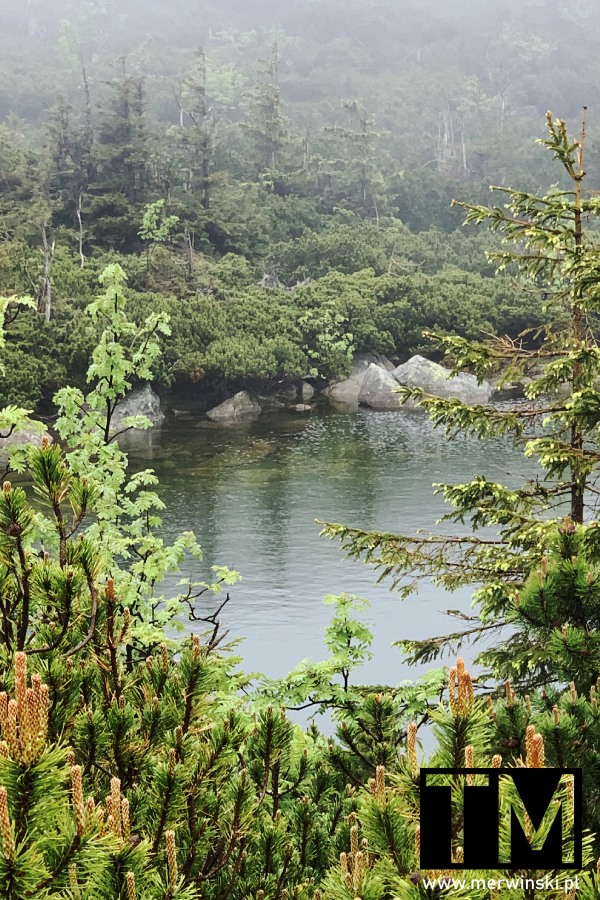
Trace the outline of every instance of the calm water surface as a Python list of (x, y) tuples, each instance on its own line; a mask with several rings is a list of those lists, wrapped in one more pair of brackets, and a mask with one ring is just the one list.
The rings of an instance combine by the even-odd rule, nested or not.
[(374, 659), (364, 667), (358, 681), (393, 684), (417, 673), (402, 663), (400, 651), (389, 646), (399, 638), (419, 638), (451, 630), (456, 624), (442, 612), (449, 607), (470, 610), (469, 591), (449, 595), (429, 583), (404, 603), (384, 585), (377, 585), (372, 569), (344, 557), (337, 544), (319, 537), (318, 519), (405, 533), (432, 527), (445, 510), (443, 500), (433, 496), (432, 483), (465, 481), (477, 473), (513, 484), (536, 469), (503, 439), (483, 443), (464, 439), (449, 443), (421, 412), (375, 412), (363, 410), (348, 415), (314, 414), (309, 419), (280, 415), (243, 426), (216, 427), (198, 418), (178, 417), (160, 429), (131, 437), (126, 447), (133, 467), (153, 467), (160, 479), (166, 537), (172, 538), (185, 529), (194, 531), (202, 545), (206, 561), (193, 572), (196, 579), (208, 578), (211, 564), (227, 565), (242, 573), (242, 581), (231, 590), (232, 600), (222, 615), (232, 635), (244, 638), (241, 648), (246, 670), (281, 676), (303, 658), (323, 659), (322, 633), (332, 610), (321, 603), (325, 594), (347, 592), (369, 598), (373, 607), (363, 618), (375, 627)]

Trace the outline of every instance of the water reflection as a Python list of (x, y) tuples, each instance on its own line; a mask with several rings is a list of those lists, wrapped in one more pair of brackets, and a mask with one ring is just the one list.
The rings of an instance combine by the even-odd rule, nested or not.
[(431, 584), (423, 586), (418, 596), (402, 603), (382, 585), (377, 586), (371, 569), (344, 558), (337, 545), (320, 538), (315, 518), (410, 534), (420, 528), (432, 528), (445, 509), (441, 498), (433, 496), (432, 483), (464, 481), (479, 473), (498, 480), (508, 471), (513, 484), (536, 469), (502, 439), (482, 443), (463, 439), (451, 443), (419, 413), (361, 411), (347, 415), (317, 415), (308, 419), (283, 416), (261, 419), (245, 427), (217, 428), (196, 419), (177, 418), (161, 429), (135, 436), (127, 445), (133, 467), (152, 466), (161, 480), (160, 494), (167, 506), (163, 517), (166, 537), (172, 538), (182, 530), (194, 530), (205, 552), (205, 569), (195, 571), (195, 578), (206, 577), (211, 564), (225, 564), (242, 572), (243, 580), (235, 589), (226, 621), (233, 634), (245, 637), (242, 651), (248, 669), (280, 676), (304, 657), (323, 658), (322, 633), (330, 611), (321, 605), (324, 594), (346, 591), (367, 597), (374, 604), (368, 619), (375, 627), (375, 657), (364, 670), (360, 680), (393, 683), (416, 674), (401, 663), (399, 652), (389, 645), (398, 638), (417, 638), (454, 629), (454, 623), (442, 614), (448, 606), (468, 611), (471, 598), (466, 590), (450, 596)]

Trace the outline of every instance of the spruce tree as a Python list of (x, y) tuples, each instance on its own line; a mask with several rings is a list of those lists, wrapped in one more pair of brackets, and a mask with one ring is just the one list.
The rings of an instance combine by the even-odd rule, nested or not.
[(150, 144), (146, 121), (146, 107), (143, 81), (140, 77), (127, 74), (123, 60), (123, 75), (108, 84), (112, 92), (98, 119), (97, 136), (92, 155), (94, 177), (89, 186), (88, 220), (94, 224), (91, 232), (96, 242), (124, 251), (130, 251), (138, 246), (138, 232), (141, 208), (147, 199), (148, 189), (148, 163)]
[(189, 125), (181, 132), (180, 141), (184, 157), (183, 161), (187, 168), (186, 190), (193, 195), (199, 194), (202, 207), (209, 209), (211, 202), (211, 178), (214, 152), (215, 128), (214, 114), (207, 95), (206, 81), (207, 77), (205, 53), (201, 48), (197, 54), (195, 65), (182, 84), (182, 123)]
[[(481, 655), (498, 677), (512, 677), (523, 683), (541, 685), (570, 673), (562, 665), (559, 672), (541, 650), (547, 631), (556, 627), (594, 629), (594, 621), (585, 618), (573, 599), (563, 595), (559, 611), (541, 607), (536, 638), (518, 594), (530, 574), (556, 545), (558, 531), (575, 530), (593, 560), (598, 550), (598, 529), (594, 520), (595, 476), (600, 458), (597, 450), (600, 360), (596, 339), (596, 321), (600, 305), (595, 219), (600, 210), (598, 194), (586, 189), (584, 164), (585, 116), (581, 138), (570, 138), (565, 123), (548, 113), (548, 135), (542, 142), (561, 167), (565, 186), (555, 186), (542, 196), (507, 188), (493, 188), (505, 201), (494, 207), (465, 205), (468, 222), (485, 223), (501, 236), (503, 247), (489, 255), (501, 270), (509, 269), (519, 277), (524, 297), (543, 295), (547, 321), (534, 333), (525, 333), (515, 340), (501, 335), (478, 343), (447, 334), (434, 336), (451, 359), (455, 372), (466, 369), (481, 378), (494, 376), (500, 386), (521, 381), (527, 402), (508, 406), (475, 406), (425, 395), (420, 389), (402, 389), (404, 396), (416, 402), (451, 437), (470, 435), (483, 440), (500, 436), (512, 440), (540, 464), (540, 476), (514, 488), (479, 475), (467, 484), (435, 486), (452, 508), (443, 521), (471, 526), (468, 534), (401, 535), (328, 524), (324, 533), (340, 539), (345, 551), (368, 562), (405, 597), (421, 578), (431, 578), (450, 590), (473, 584), (478, 611), (466, 627), (450, 635), (401, 644), (413, 661), (428, 661), (465, 638), (494, 637), (494, 651)], [(511, 624), (511, 637), (503, 639), (502, 627)]]
[(287, 140), (288, 126), (283, 111), (283, 106), (279, 81), (279, 69), (280, 59), (278, 46), (274, 43), (269, 61), (261, 61), (255, 86), (250, 96), (251, 104), (246, 126), (251, 136), (254, 146), (254, 163), (257, 174), (274, 174), (281, 170), (282, 154)]

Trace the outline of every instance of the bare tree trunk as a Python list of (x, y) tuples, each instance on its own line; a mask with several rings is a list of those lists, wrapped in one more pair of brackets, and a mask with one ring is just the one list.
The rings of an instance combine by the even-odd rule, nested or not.
[(303, 170), (307, 171), (309, 166), (311, 149), (311, 135), (309, 131), (306, 131), (304, 138), (303, 147)]
[(77, 215), (78, 222), (79, 228), (79, 245), (80, 263), (82, 269), (85, 264), (85, 257), (83, 251), (83, 246), (84, 238), (82, 220), (82, 194), (80, 193), (78, 198)]
[(187, 242), (186, 266), (188, 278), (191, 281), (193, 274), (194, 250), (194, 237), (188, 226), (186, 224), (185, 231), (185, 235)]
[(201, 150), (202, 152), (202, 200), (201, 202), (204, 209), (209, 209), (211, 200), (211, 183), (210, 174), (211, 152), (211, 145), (210, 136), (207, 132), (203, 138)]
[(181, 84), (179, 87), (179, 92), (173, 85), (173, 93), (174, 97), (179, 113), (179, 127), (183, 129), (184, 127), (184, 109), (182, 99), (182, 95)]
[(388, 265), (387, 274), (391, 275), (393, 272), (395, 264), (395, 254), (397, 247), (397, 241), (395, 241), (392, 250)]
[(85, 101), (86, 144), (88, 150), (91, 150), (93, 142), (93, 123), (91, 97), (90, 88), (84, 61), (82, 53), (80, 56), (80, 63), (81, 67)]
[(40, 293), (38, 305), (39, 311), (43, 313), (46, 321), (50, 321), (52, 305), (52, 290), (51, 273), (55, 248), (55, 240), (50, 244), (48, 238), (48, 225), (45, 221), (42, 227), (42, 238), (44, 262), (44, 272), (41, 278)]
[(456, 151), (452, 115), (449, 104), (446, 104), (446, 108), (440, 111), (438, 138), (438, 144), (437, 165), (438, 171), (442, 172), (446, 171), (456, 163)]
[(376, 198), (373, 193), (370, 187), (369, 190), (373, 202), (373, 206), (375, 214), (377, 227), (379, 227), (380, 223), (380, 219), (378, 206)]

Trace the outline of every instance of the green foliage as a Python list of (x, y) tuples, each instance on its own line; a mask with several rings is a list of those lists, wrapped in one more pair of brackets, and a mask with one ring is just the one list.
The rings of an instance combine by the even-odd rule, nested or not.
[[(501, 189), (507, 203), (491, 208), (467, 205), (468, 221), (486, 222), (502, 236), (503, 247), (489, 254), (502, 268), (509, 266), (518, 272), (524, 289), (546, 297), (545, 321), (535, 334), (535, 347), (505, 338), (475, 342), (463, 337), (437, 335), (438, 341), (452, 359), (455, 373), (465, 368), (480, 378), (495, 375), (501, 383), (525, 381), (528, 403), (509, 408), (469, 407), (458, 401), (428, 396), (416, 388), (401, 391), (429, 412), (435, 424), (443, 426), (450, 437), (470, 433), (482, 438), (509, 436), (540, 464), (544, 477), (518, 487), (508, 487), (478, 476), (464, 485), (437, 485), (437, 489), (452, 507), (443, 521), (471, 526), (472, 534), (408, 536), (368, 532), (330, 524), (326, 532), (341, 539), (348, 552), (371, 563), (405, 595), (423, 577), (432, 577), (449, 589), (475, 584), (479, 615), (463, 634), (472, 638), (499, 631), (506, 624), (518, 624), (517, 632), (482, 657), (499, 677), (513, 676), (537, 685), (558, 679), (579, 680), (583, 675), (580, 665), (563, 654), (561, 661), (542, 652), (555, 628), (576, 626), (562, 599), (560, 608), (531, 600), (531, 618), (514, 612), (516, 593), (555, 545), (557, 529), (582, 528), (582, 541), (592, 547), (595, 522), (584, 523), (586, 490), (593, 487), (596, 464), (598, 359), (594, 334), (598, 305), (594, 232), (582, 224), (599, 211), (597, 197), (583, 195), (583, 142), (569, 138), (564, 123), (548, 114), (549, 138), (543, 142), (562, 165), (574, 188), (570, 193), (553, 189), (541, 198), (522, 191)], [(460, 641), (463, 631), (444, 637), (401, 644), (413, 659), (427, 660)], [(569, 511), (569, 524), (561, 524), (561, 515)], [(490, 537), (477, 533), (492, 528)]]
[(143, 240), (155, 242), (164, 242), (168, 237), (173, 228), (176, 226), (179, 220), (177, 216), (164, 216), (164, 209), (165, 203), (163, 199), (154, 203), (148, 204), (145, 209), (139, 234)]
[[(478, 699), (461, 659), (449, 672), (430, 671), (419, 682), (391, 687), (356, 684), (354, 671), (370, 657), (371, 629), (355, 614), (365, 612), (367, 602), (345, 595), (325, 598), (335, 611), (325, 633), (326, 661), (301, 664), (284, 679), (251, 685), (221, 632), (217, 613), (202, 617), (196, 603), (200, 596), (235, 582), (236, 575), (223, 567), (214, 570), (215, 583), (181, 580), (182, 594), (168, 601), (155, 595), (155, 586), (182, 563), (185, 551), (200, 555), (192, 535), (184, 535), (168, 548), (157, 535), (161, 505), (150, 470), (128, 477), (126, 457), (114, 440), (115, 428), (149, 424), (133, 419), (114, 425), (121, 399), (135, 378), (148, 377), (159, 352), (158, 336), (169, 332), (163, 312), (156, 312), (137, 326), (127, 317), (123, 270), (114, 264), (103, 273), (104, 292), (90, 304), (89, 314), (103, 329), (88, 372), (89, 390), (64, 389), (58, 399), (64, 448), (47, 440), (13, 454), (29, 488), (5, 483), (0, 496), (0, 890), (7, 899), (91, 896), (104, 900), (176, 900), (294, 896), (300, 899), (422, 897), (424, 873), (418, 873), (418, 723), (433, 722), (436, 746), (427, 764), (459, 768), (501, 760), (507, 765), (583, 767), (586, 783), (586, 826), (599, 827), (595, 748), (600, 738), (594, 645), (589, 633), (596, 607), (593, 531), (564, 526), (552, 557), (542, 562), (541, 576), (525, 585), (519, 606), (530, 627), (542, 613), (572, 619), (561, 637), (579, 663), (576, 685), (530, 695), (521, 703), (507, 682), (505, 699)], [(326, 740), (313, 725), (305, 732), (290, 721), (282, 704), (331, 712), (337, 735)], [(555, 628), (531, 629), (570, 672)], [(171, 633), (184, 612), (208, 631), (177, 641)], [(598, 880), (590, 874), (592, 835), (585, 833), (583, 888), (592, 897)], [(456, 843), (461, 840), (462, 810), (457, 793), (454, 809)], [(22, 422), (23, 412), (8, 408), (2, 414), (7, 425)]]
[[(403, 4), (386, 17), (353, 1), (346, 10), (335, 0), (310, 4), (310, 16), (296, 3), (287, 6), (276, 29), (268, 26), (266, 13), (252, 23), (238, 3), (207, 6), (202, 50), (186, 28), (156, 20), (156, 7), (135, 14), (104, 3), (78, 8), (69, 0), (52, 0), (48, 9), (33, 8), (5, 39), (0, 104), (6, 115), (2, 128), (0, 277), (4, 293), (31, 294), (39, 304), (52, 293), (51, 321), (41, 325), (31, 312), (9, 326), (7, 356), (14, 376), (0, 380), (3, 402), (36, 407), (51, 415), (53, 394), (67, 383), (82, 388), (88, 359), (97, 337), (82, 313), (98, 274), (107, 263), (120, 263), (146, 307), (155, 303), (172, 316), (174, 334), (155, 373), (159, 384), (213, 383), (295, 379), (313, 370), (324, 380), (344, 373), (352, 350), (370, 350), (405, 357), (424, 350), (424, 328), (475, 339), (483, 332), (515, 335), (542, 322), (538, 294), (526, 304), (508, 280), (495, 279), (479, 251), (481, 241), (459, 231), (459, 214), (448, 205), (453, 194), (479, 201), (489, 172), (518, 175), (528, 184), (540, 182), (546, 173), (525, 151), (539, 75), (564, 94), (563, 80), (550, 77), (558, 43), (549, 32), (564, 35), (562, 13), (549, 8), (542, 24), (514, 6), (498, 12), (493, 27), (470, 15), (468, 53), (452, 17), (430, 4), (426, 40), (416, 24), (407, 30)], [(378, 282), (368, 288), (371, 295), (359, 313), (349, 316), (347, 295), (358, 289), (341, 279), (327, 283), (327, 296), (306, 309), (295, 293), (277, 299), (277, 340), (264, 320), (274, 296), (257, 283), (292, 286), (341, 274), (349, 278), (372, 269)], [(229, 321), (216, 336), (199, 321), (204, 302)], [(153, 22), (163, 37), (161, 54), (151, 53), (138, 27)], [(360, 46), (339, 30), (350, 11), (365, 37)], [(40, 72), (58, 96), (40, 101)], [(227, 271), (233, 264), (246, 269), (243, 277)], [(257, 327), (246, 333), (248, 310)], [(55, 22), (49, 12), (54, 2), (59, 8)], [(582, 51), (578, 17), (576, 49)], [(490, 45), (489, 60), (477, 48)]]
[[(157, 532), (163, 503), (153, 489), (157, 481), (151, 469), (128, 475), (127, 459), (114, 437), (125, 429), (150, 425), (143, 417), (116, 418), (119, 405), (134, 380), (148, 378), (159, 351), (158, 336), (169, 332), (165, 314), (153, 312), (139, 328), (126, 317), (123, 272), (119, 266), (110, 266), (103, 275), (105, 292), (89, 305), (89, 317), (103, 328), (88, 371), (89, 390), (85, 394), (77, 388), (63, 389), (55, 399), (61, 413), (56, 425), (65, 449), (44, 440), (39, 448), (12, 448), (12, 465), (28, 475), (42, 508), (34, 510), (24, 488), (6, 484), (0, 499), (1, 534), (2, 628), (4, 653), (30, 645), (30, 630), (34, 632), (37, 652), (44, 655), (58, 649), (67, 654), (92, 642), (102, 613), (101, 597), (106, 588), (107, 572), (120, 594), (121, 603), (128, 608), (130, 648), (147, 646), (164, 636), (164, 627), (188, 608), (192, 615), (195, 598), (206, 591), (219, 591), (221, 582), (230, 584), (236, 577), (226, 569), (217, 570), (215, 583), (189, 583), (178, 597), (164, 598), (157, 589), (169, 573), (177, 572), (188, 554), (201, 559), (201, 552), (192, 533), (184, 533), (169, 546)], [(13, 407), (4, 410), (1, 421), (7, 432), (24, 426), (24, 412)], [(43, 536), (41, 555), (35, 545)]]
[[(463, 884), (447, 884), (458, 897), (529, 897), (525, 879), (535, 879), (538, 872), (519, 872), (525, 886), (500, 884), (499, 879), (506, 878), (507, 872), (444, 872), (423, 870), (420, 865), (419, 785), (421, 770), (433, 767), (461, 769), (476, 767), (523, 766), (534, 769), (549, 766), (567, 767), (571, 755), (562, 756), (558, 746), (564, 749), (587, 703), (572, 691), (557, 695), (554, 710), (544, 696), (527, 697), (525, 703), (517, 699), (508, 681), (505, 699), (489, 700), (487, 705), (475, 697), (471, 680), (460, 657), (449, 672), (447, 696), (431, 714), (435, 744), (432, 754), (420, 760), (417, 743), (417, 724), (409, 723), (402, 757), (377, 766), (367, 784), (359, 791), (357, 813), (350, 830), (350, 840), (337, 862), (331, 866), (323, 884), (325, 895), (340, 898), (362, 897), (385, 898), (392, 897), (415, 898), (436, 896), (445, 889), (437, 880), (456, 876)], [(452, 852), (455, 862), (461, 859), (464, 821), (464, 792), (460, 777), (453, 776), (447, 780), (453, 792), (452, 813)], [(598, 876), (581, 873), (580, 882), (584, 896), (593, 896), (598, 887)], [(587, 867), (593, 856), (592, 835), (587, 831), (583, 838), (583, 853)], [(588, 826), (595, 822), (594, 799), (590, 798), (586, 813)], [(509, 843), (505, 816), (500, 829), (501, 848)], [(510, 782), (503, 782), (501, 795), (504, 800), (511, 789)], [(551, 877), (573, 878), (576, 873), (554, 872)], [(496, 879), (498, 889), (493, 893), (487, 886), (488, 879)], [(561, 883), (553, 896), (559, 897), (564, 890)], [(587, 769), (591, 784), (592, 771)]]

